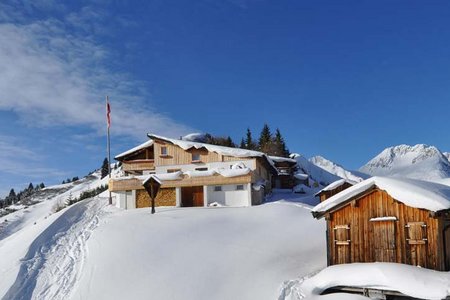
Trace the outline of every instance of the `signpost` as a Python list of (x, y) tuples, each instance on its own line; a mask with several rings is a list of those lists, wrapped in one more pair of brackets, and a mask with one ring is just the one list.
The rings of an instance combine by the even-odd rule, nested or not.
[(151, 175), (148, 179), (144, 181), (143, 185), (145, 189), (149, 195), (151, 199), (151, 207), (152, 205), (151, 213), (154, 214), (155, 212), (155, 200), (158, 192), (161, 185), (161, 182), (157, 176), (153, 175)]

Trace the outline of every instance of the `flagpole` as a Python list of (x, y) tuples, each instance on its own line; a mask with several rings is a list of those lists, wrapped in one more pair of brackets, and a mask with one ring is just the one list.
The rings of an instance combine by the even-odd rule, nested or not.
[[(108, 184), (109, 184), (111, 177), (111, 164), (110, 145), (110, 120), (109, 122), (110, 115), (109, 117), (110, 112), (109, 103), (109, 98), (107, 94), (106, 99), (107, 117), (107, 145), (108, 165), (108, 172), (109, 180)], [(108, 185), (109, 197), (109, 205), (112, 205), (112, 200), (111, 191)]]

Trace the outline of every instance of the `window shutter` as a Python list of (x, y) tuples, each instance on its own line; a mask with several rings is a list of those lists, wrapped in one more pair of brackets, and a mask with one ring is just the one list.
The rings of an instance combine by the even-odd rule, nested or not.
[(349, 225), (335, 225), (334, 228), (335, 237), (334, 241), (336, 245), (349, 245), (350, 243), (350, 229)]
[(408, 230), (408, 236), (407, 240), (410, 245), (426, 244), (427, 240), (426, 235), (427, 237), (426, 231), (427, 225), (423, 222), (408, 222), (405, 226)]

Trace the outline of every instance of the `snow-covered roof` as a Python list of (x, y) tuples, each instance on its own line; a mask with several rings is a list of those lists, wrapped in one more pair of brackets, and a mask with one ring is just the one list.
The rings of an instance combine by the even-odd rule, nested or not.
[(354, 185), (355, 183), (345, 179), (340, 179), (328, 185), (321, 190), (317, 193), (314, 195), (316, 196), (323, 192), (330, 191), (339, 187), (345, 184), (346, 183), (350, 183), (348, 184)]
[(300, 180), (304, 180), (308, 179), (309, 175), (308, 174), (300, 173), (296, 173), (295, 175), (294, 173), (294, 177)]
[(185, 150), (193, 148), (197, 149), (206, 148), (208, 151), (217, 153), (228, 156), (241, 157), (266, 157), (266, 155), (262, 152), (245, 149), (236, 148), (221, 146), (213, 145), (204, 143), (194, 142), (183, 140), (173, 139), (165, 137), (152, 134), (147, 135), (152, 139), (157, 139), (166, 141), (176, 145), (180, 147)]
[(146, 148), (152, 145), (153, 144), (153, 140), (149, 140), (135, 147), (117, 155), (116, 157), (115, 155), (115, 159), (118, 159), (128, 155), (135, 152)]
[(251, 169), (247, 167), (246, 168), (238, 169), (217, 169), (217, 173), (218, 173), (224, 177), (230, 178), (231, 177), (236, 177), (246, 175), (250, 173), (251, 171)]
[(213, 145), (205, 143), (194, 142), (169, 138), (152, 134), (148, 134), (148, 138), (162, 140), (176, 145), (185, 150), (193, 148), (198, 149), (205, 148), (210, 152), (214, 152), (222, 155), (242, 158), (247, 157), (260, 157), (264, 159), (276, 170), (276, 168), (272, 160), (268, 158), (268, 156), (262, 152), (252, 150), (237, 148)]
[(298, 162), (295, 159), (283, 157), (275, 156), (269, 156), (270, 159), (275, 162), (287, 162), (295, 164)]
[(320, 216), (324, 213), (337, 207), (358, 195), (372, 188), (376, 187), (387, 192), (391, 197), (409, 206), (428, 210), (434, 212), (450, 208), (450, 187), (442, 184), (412, 179), (383, 177), (372, 177), (353, 186), (333, 196), (314, 207), (312, 211), (315, 216)]
[[(415, 299), (447, 299), (446, 297), (450, 295), (450, 282), (448, 272), (440, 272), (428, 269), (404, 264), (392, 263), (358, 263), (335, 265), (328, 267), (315, 275), (304, 280), (294, 286), (297, 293), (304, 295), (306, 299), (322, 299), (318, 296), (328, 288), (339, 286), (367, 288), (394, 291), (400, 292)], [(340, 294), (344, 296), (338, 299), (354, 299), (350, 294)], [(359, 297), (357, 299), (363, 299)]]

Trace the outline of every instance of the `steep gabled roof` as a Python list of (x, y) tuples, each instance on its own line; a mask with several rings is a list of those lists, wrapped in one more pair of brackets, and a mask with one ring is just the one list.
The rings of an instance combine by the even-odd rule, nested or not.
[(355, 182), (347, 180), (348, 179), (341, 179), (336, 181), (335, 181), (325, 187), (315, 194), (315, 196), (317, 196), (324, 192), (329, 191), (330, 191), (339, 187), (345, 184), (346, 183), (351, 184), (349, 185), (354, 185), (355, 183)]
[(153, 146), (153, 140), (149, 140), (135, 147), (124, 152), (119, 154), (116, 156), (115, 157), (116, 160), (121, 160), (119, 159), (123, 158), (128, 155), (151, 146), (152, 144)]
[(148, 134), (148, 137), (153, 140), (160, 140), (176, 145), (185, 150), (192, 149), (200, 149), (205, 148), (210, 152), (214, 152), (225, 156), (229, 156), (243, 158), (253, 157), (256, 158), (261, 158), (267, 162), (274, 172), (277, 172), (277, 170), (273, 163), (273, 161), (269, 159), (267, 155), (262, 152), (245, 149), (236, 148), (221, 146), (213, 145), (205, 143), (194, 142), (169, 138), (152, 134)]
[(407, 205), (412, 207), (424, 209), (435, 212), (443, 210), (450, 209), (450, 186), (448, 186), (432, 182), (402, 178), (378, 177), (373, 177), (356, 184), (333, 196), (314, 207), (312, 211), (313, 215), (317, 218), (321, 217), (326, 213), (338, 209), (355, 198), (374, 188), (378, 188), (387, 192), (394, 199)]

